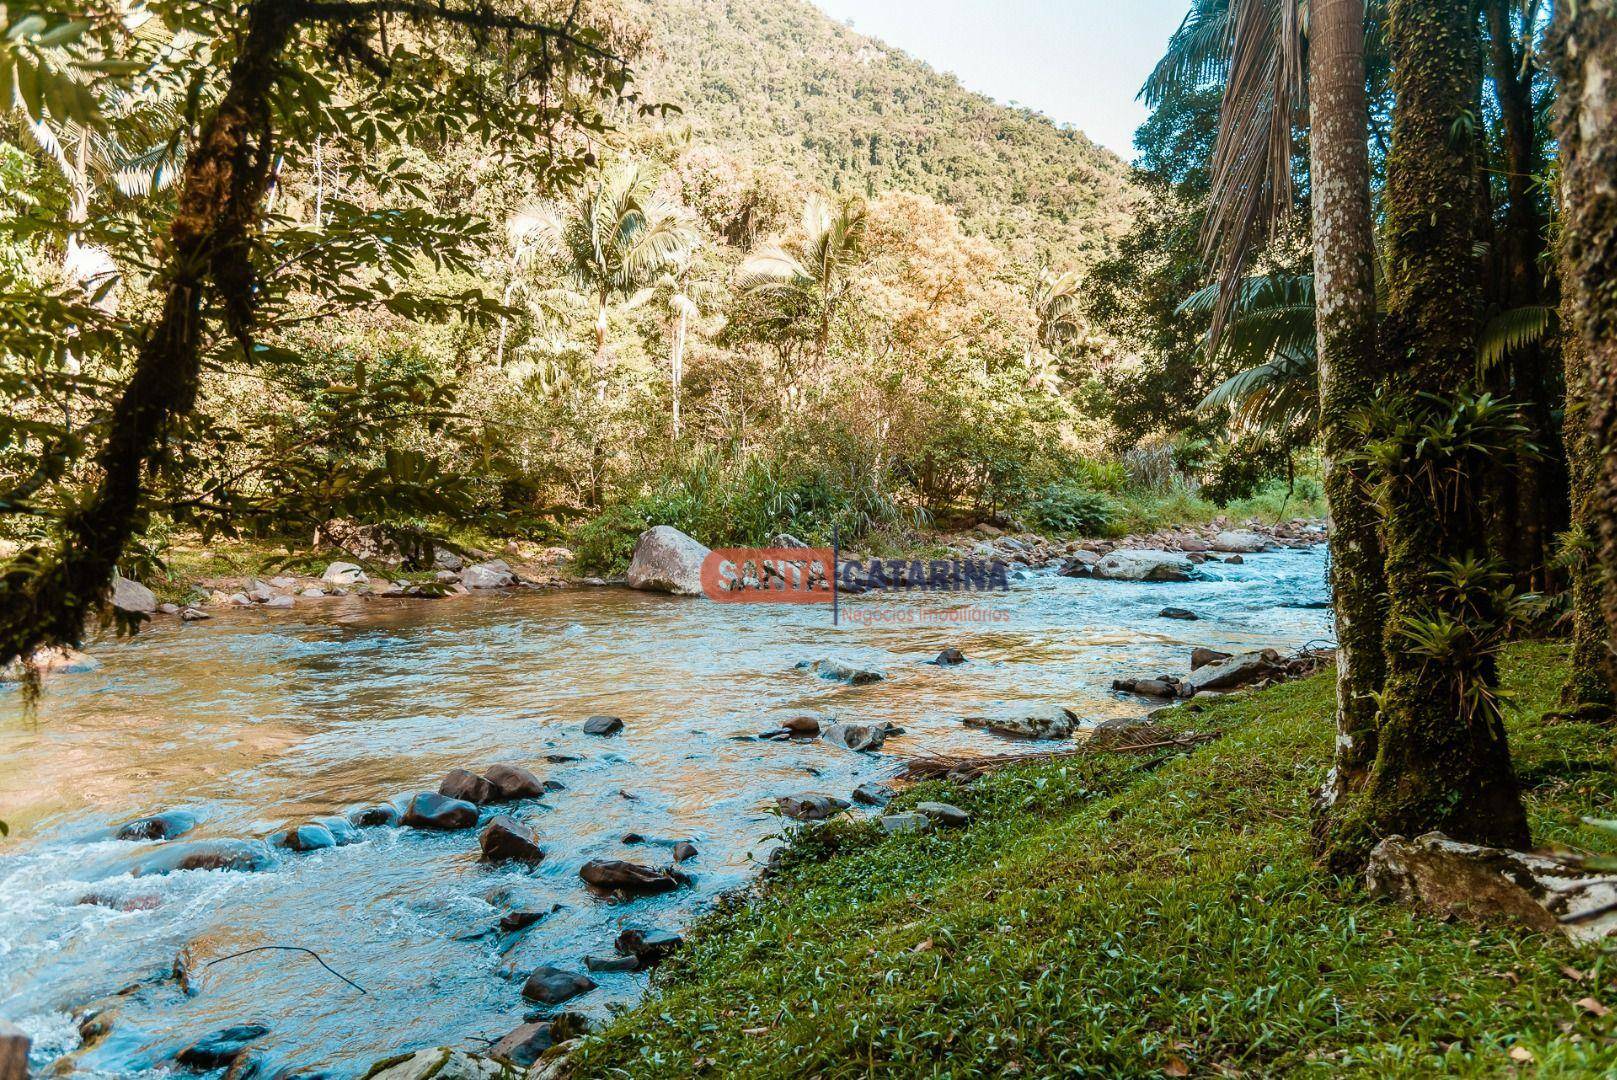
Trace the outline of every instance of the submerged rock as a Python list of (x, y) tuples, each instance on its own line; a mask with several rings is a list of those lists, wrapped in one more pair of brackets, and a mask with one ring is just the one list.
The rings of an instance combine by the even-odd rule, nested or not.
[(274, 861), (267, 844), (255, 840), (216, 839), (180, 842), (155, 848), (131, 868), (131, 876), (152, 876), (188, 870), (209, 870), (256, 871), (268, 868)]
[(560, 1004), (595, 988), (597, 984), (587, 976), (553, 967), (546, 966), (535, 970), (524, 983), (522, 995), (529, 1000), (554, 1005)]
[(540, 798), (546, 791), (544, 783), (532, 772), (519, 766), (501, 763), (493, 765), (485, 770), (484, 778), (494, 787), (495, 801), (508, 802)]
[(589, 885), (606, 890), (621, 890), (626, 892), (653, 893), (669, 891), (684, 884), (689, 880), (683, 874), (669, 869), (659, 869), (623, 860), (597, 859), (585, 863), (580, 870), (580, 877)]
[(831, 725), (820, 732), (821, 741), (855, 751), (875, 751), (881, 748), (888, 734), (887, 728), (882, 725), (876, 725), (838, 722)]
[(298, 852), (308, 852), (337, 846), (337, 840), (330, 830), (318, 824), (308, 823), (279, 832), (270, 837), (269, 842), (272, 846)]
[(691, 843), (687, 841), (680, 841), (674, 845), (672, 854), (676, 863), (684, 862), (696, 857), (699, 853), (697, 848)]
[(1200, 619), (1199, 615), (1188, 609), (1170, 606), (1159, 610), (1158, 617), (1188, 621), (1196, 621)]
[(468, 802), (446, 797), (438, 793), (425, 792), (414, 795), (402, 817), (402, 824), (415, 828), (446, 831), (470, 828), (476, 825), (478, 814), (476, 806)]
[(1195, 572), (1194, 565), (1184, 555), (1155, 549), (1130, 549), (1111, 552), (1094, 564), (1094, 576), (1105, 579), (1121, 580), (1185, 582), (1192, 579)]
[(545, 857), (534, 830), (511, 816), (502, 814), (492, 819), (480, 834), (479, 839), (483, 862), (499, 862), (513, 860), (537, 864)]
[(1024, 717), (969, 717), (962, 720), (966, 726), (987, 730), (997, 734), (1030, 739), (1053, 740), (1070, 738), (1080, 722), (1078, 716), (1070, 710), (1062, 708), (1046, 714)]
[(966, 655), (958, 648), (950, 647), (944, 649), (929, 663), (936, 666), (955, 666), (966, 662)]
[(464, 769), (458, 768), (450, 771), (441, 782), (438, 791), (440, 795), (481, 806), (496, 801), (497, 789), (488, 779), (474, 774)]
[(805, 821), (817, 821), (827, 819), (852, 805), (846, 800), (827, 795), (815, 793), (804, 793), (796, 795), (781, 796), (776, 799), (777, 805), (783, 815), (794, 820)]
[(585, 734), (605, 737), (614, 736), (622, 732), (624, 725), (619, 717), (598, 715), (589, 717), (585, 722), (582, 729)]
[(349, 812), (348, 819), (353, 825), (362, 828), (392, 826), (399, 824), (401, 815), (398, 808), (390, 804), (378, 804), (373, 806), (356, 809)]
[(361, 836), (358, 830), (347, 818), (340, 816), (326, 816), (314, 820), (312, 824), (325, 828), (331, 833), (337, 846), (343, 846), (360, 841)]
[(81, 673), (96, 670), (101, 665), (98, 661), (84, 653), (66, 646), (52, 646), (37, 649), (26, 659), (14, 660), (0, 668), (0, 683), (21, 681), (32, 674), (38, 676), (63, 673)]
[(117, 828), (115, 838), (121, 840), (163, 840), (174, 839), (191, 831), (198, 824), (195, 815), (185, 811), (167, 811), (157, 814), (127, 822)]
[(636, 542), (627, 576), (628, 587), (635, 589), (693, 596), (702, 594), (701, 571), (704, 561), (711, 552), (707, 547), (671, 526), (656, 526), (642, 533)]
[(179, 1063), (193, 1068), (207, 1070), (227, 1066), (243, 1053), (250, 1044), (269, 1033), (269, 1028), (261, 1024), (244, 1024), (224, 1028), (209, 1035), (180, 1051), (175, 1057)]
[(861, 669), (836, 658), (822, 658), (817, 660), (800, 662), (795, 666), (799, 670), (807, 670), (824, 679), (846, 683), (850, 685), (864, 685), (885, 679), (885, 673), (872, 669)]

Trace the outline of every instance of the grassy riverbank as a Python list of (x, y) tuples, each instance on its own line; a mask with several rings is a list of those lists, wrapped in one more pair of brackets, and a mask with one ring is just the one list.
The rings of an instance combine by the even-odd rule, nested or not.
[[(869, 825), (839, 824), (806, 835), (769, 894), (708, 917), (658, 977), (659, 992), (591, 1039), (576, 1059), (576, 1076), (886, 1076), (1251, 1075), (1351, 1067), (1374, 1073), (1593, 1075), (1617, 1069), (1617, 1018), (1595, 1014), (1617, 1003), (1617, 984), (1596, 951), (1520, 930), (1447, 923), (1369, 898), (1313, 866), (1308, 845), (1309, 793), (1326, 771), (1330, 749), (1331, 684), (1328, 675), (1217, 703), (1181, 723), (1226, 734), (1192, 754), (1160, 762), (1114, 754), (1004, 772), (962, 789), (935, 782), (909, 791), (899, 804), (940, 796), (971, 811), (975, 821), (963, 832), (882, 838)], [(1517, 645), (1505, 660), (1512, 742), (1538, 841), (1601, 849), (1603, 835), (1579, 823), (1585, 813), (1613, 817), (1612, 732), (1586, 725), (1545, 723), (1565, 662), (1557, 645)]]

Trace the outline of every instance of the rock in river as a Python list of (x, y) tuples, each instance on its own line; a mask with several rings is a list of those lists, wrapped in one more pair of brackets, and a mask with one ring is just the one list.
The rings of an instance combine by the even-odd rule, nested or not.
[(997, 734), (1024, 738), (1049, 740), (1070, 738), (1078, 726), (1079, 718), (1070, 710), (1061, 708), (1049, 713), (1025, 717), (969, 717), (962, 720), (966, 726), (984, 729)]
[(128, 822), (118, 827), (115, 839), (124, 840), (167, 840), (176, 838), (192, 830), (197, 822), (194, 815), (184, 811), (169, 811)]
[(623, 956), (586, 956), (584, 962), (587, 970), (594, 972), (631, 972), (639, 970), (639, 961), (633, 956)]
[(242, 1054), (250, 1044), (268, 1034), (269, 1028), (260, 1024), (245, 1024), (228, 1027), (215, 1032), (180, 1051), (176, 1058), (179, 1063), (194, 1068), (207, 1070), (219, 1068), (229, 1064)]
[(1267, 538), (1252, 530), (1230, 530), (1218, 533), (1211, 545), (1213, 551), (1224, 553), (1237, 553), (1241, 554), (1262, 552), (1268, 550), (1273, 546)]
[(634, 589), (693, 596), (702, 594), (701, 569), (710, 549), (671, 526), (657, 526), (642, 533), (636, 542), (627, 576), (627, 585)]
[(446, 797), (438, 793), (422, 792), (412, 798), (402, 818), (403, 825), (417, 828), (435, 830), (457, 830), (476, 826), (478, 814), (476, 806), (468, 802)]
[(322, 581), (339, 586), (351, 586), (367, 581), (367, 577), (361, 567), (354, 563), (335, 561), (327, 565), (322, 577)]
[(274, 861), (266, 844), (257, 840), (214, 839), (183, 842), (165, 845), (152, 850), (131, 869), (132, 876), (150, 876), (189, 870), (223, 870), (256, 871), (269, 867)]
[(538, 864), (544, 857), (535, 831), (509, 815), (502, 815), (494, 817), (480, 834), (479, 839), (483, 862), (498, 862), (514, 860)]
[(488, 589), (508, 587), (515, 584), (517, 580), (510, 567), (502, 559), (466, 566), (460, 573), (460, 583), (470, 589)]
[(1094, 565), (1094, 576), (1105, 579), (1118, 580), (1161, 581), (1181, 582), (1191, 580), (1195, 572), (1193, 564), (1181, 554), (1151, 549), (1131, 549), (1115, 551), (1103, 557)]
[(525, 982), (522, 992), (523, 996), (529, 1000), (555, 1005), (565, 1002), (596, 987), (596, 983), (584, 975), (548, 966), (535, 970)]
[(588, 885), (607, 890), (622, 890), (626, 892), (654, 893), (672, 890), (690, 880), (681, 873), (665, 869), (658, 869), (622, 860), (595, 859), (585, 863), (580, 870), (580, 876)]
[(397, 807), (387, 804), (378, 804), (373, 806), (360, 808), (349, 812), (348, 819), (354, 826), (362, 828), (399, 825), (400, 813)]
[(857, 686), (879, 681), (885, 678), (885, 673), (872, 669), (862, 669), (835, 658), (822, 658), (812, 661), (803, 661), (796, 664), (797, 669), (810, 671), (822, 678)]
[(1203, 647), (1197, 647), (1192, 650), (1190, 665), (1192, 671), (1211, 663), (1229, 659), (1232, 654)]
[(640, 969), (651, 967), (663, 960), (683, 943), (683, 938), (675, 932), (659, 929), (644, 930), (631, 927), (619, 934), (614, 943), (618, 953), (636, 958)]
[(1200, 616), (1191, 610), (1177, 607), (1165, 607), (1159, 611), (1158, 616), (1164, 618), (1191, 621), (1199, 620)]
[(495, 764), (486, 769), (484, 777), (495, 789), (495, 801), (508, 802), (542, 797), (546, 790), (542, 781), (532, 772), (522, 767), (506, 764)]
[(277, 833), (270, 837), (269, 842), (272, 846), (298, 852), (308, 852), (337, 846), (337, 840), (330, 830), (320, 824), (306, 823)]
[(837, 722), (823, 729), (819, 735), (822, 741), (854, 751), (875, 751), (881, 748), (889, 731), (884, 725)]
[(497, 789), (489, 780), (471, 773), (467, 770), (458, 768), (450, 771), (441, 783), (437, 793), (451, 799), (455, 799), (481, 806), (496, 801)]
[(617, 717), (598, 715), (589, 717), (585, 722), (582, 729), (585, 734), (597, 736), (615, 736), (623, 730), (623, 721)]
[(368, 1080), (467, 1080), (505, 1080), (511, 1076), (511, 1066), (495, 1060), (474, 1055), (461, 1050), (445, 1047), (419, 1050), (406, 1056), (386, 1059), (375, 1064), (367, 1074)]
[(550, 1023), (540, 1021), (524, 1023), (494, 1043), (488, 1052), (490, 1057), (507, 1061), (519, 1068), (525, 1069), (534, 1064), (543, 1053), (554, 1044)]
[(119, 611), (130, 614), (154, 614), (157, 610), (158, 604), (155, 594), (144, 585), (115, 573), (112, 584), (110, 598), (112, 606)]
[(819, 821), (833, 816), (851, 805), (848, 801), (828, 795), (813, 793), (800, 794), (778, 797), (776, 801), (783, 815), (794, 820), (805, 821)]
[(699, 851), (693, 844), (687, 841), (680, 841), (673, 846), (673, 858), (676, 863), (684, 862), (697, 856)]
[(933, 660), (927, 662), (937, 666), (953, 666), (965, 663), (967, 658), (961, 650), (953, 647), (943, 649)]

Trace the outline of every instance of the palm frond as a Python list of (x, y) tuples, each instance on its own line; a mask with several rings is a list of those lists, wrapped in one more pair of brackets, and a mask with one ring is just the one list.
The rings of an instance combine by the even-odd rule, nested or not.
[(1515, 352), (1542, 340), (1554, 331), (1558, 318), (1556, 308), (1543, 305), (1527, 305), (1500, 312), (1485, 325), (1479, 335), (1477, 347), (1477, 362), (1480, 370), (1487, 371)]
[(1220, 79), (1226, 70), (1229, 60), (1229, 0), (1198, 0), (1170, 39), (1166, 52), (1148, 77), (1138, 96), (1147, 106), (1155, 108), (1174, 90), (1194, 90)]

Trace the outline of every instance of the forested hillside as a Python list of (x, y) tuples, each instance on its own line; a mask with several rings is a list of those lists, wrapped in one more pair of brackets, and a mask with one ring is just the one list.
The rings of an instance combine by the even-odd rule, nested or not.
[(1031, 111), (1007, 107), (964, 89), (955, 78), (832, 20), (803, 0), (623, 0), (632, 18), (650, 28), (651, 47), (637, 67), (638, 84), (649, 98), (679, 104), (695, 138), (749, 153), (761, 164), (775, 164), (840, 194), (872, 196), (893, 188), (932, 196), (950, 207), (972, 229), (1005, 244), (1019, 257), (1032, 257), (1035, 243), (1058, 264), (1081, 252), (1088, 255), (1127, 225), (1127, 167), (1115, 154)]

